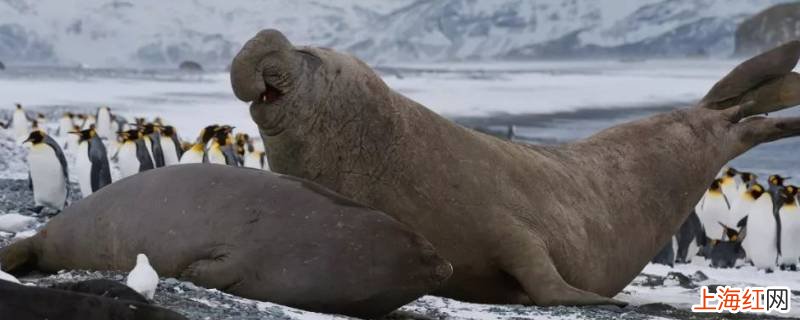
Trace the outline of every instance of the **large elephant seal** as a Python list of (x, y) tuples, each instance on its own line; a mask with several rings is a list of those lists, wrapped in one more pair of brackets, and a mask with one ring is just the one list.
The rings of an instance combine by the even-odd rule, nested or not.
[(106, 320), (110, 319), (121, 320), (186, 320), (186, 318), (178, 313), (141, 302), (65, 290), (31, 287), (0, 280), (0, 318), (18, 320), (36, 320), (47, 319), (70, 320)]
[(278, 303), (307, 310), (364, 317), (383, 315), (437, 288), (452, 272), (450, 264), (438, 256), (429, 242), (386, 214), (363, 207), (311, 182), (259, 170), (207, 164), (173, 166), (144, 172), (112, 184), (69, 207), (53, 219), (34, 237), (14, 243), (0, 251), (0, 264), (9, 271), (19, 273), (32, 268), (53, 273), (61, 269), (130, 270), (138, 253), (145, 253), (160, 276), (184, 279), (208, 288), (216, 288), (239, 296)]
[(800, 55), (800, 43), (794, 42), (743, 64), (717, 85), (699, 105), (612, 127), (584, 140), (561, 146), (531, 146), (504, 141), (461, 127), (387, 87), (369, 67), (354, 57), (323, 48), (295, 47), (278, 31), (265, 29), (244, 45), (232, 63), (231, 82), (237, 98), (251, 102), (250, 111), (266, 144), (271, 170), (310, 179), (362, 203), (386, 212), (424, 235), (454, 267), (454, 274), (438, 294), (459, 299), (486, 303), (559, 304), (622, 304), (609, 298), (627, 285), (679, 228), (719, 169), (731, 159), (759, 143), (800, 134), (800, 118), (743, 118), (752, 114), (775, 111), (798, 103), (799, 76), (790, 72)]

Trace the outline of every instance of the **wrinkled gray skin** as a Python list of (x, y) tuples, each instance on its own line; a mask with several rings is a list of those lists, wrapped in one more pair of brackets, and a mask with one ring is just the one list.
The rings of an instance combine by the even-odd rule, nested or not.
[(582, 141), (553, 147), (523, 145), (504, 141), (461, 127), (387, 87), (369, 67), (356, 58), (324, 48), (295, 47), (278, 31), (265, 29), (248, 42), (234, 60), (231, 71), (232, 87), (238, 99), (253, 102), (249, 109), (268, 149), (271, 170), (311, 179), (357, 201), (386, 212), (424, 235), (454, 267), (454, 275), (437, 294), (470, 302), (551, 305), (625, 304), (610, 298), (626, 286), (677, 230), (721, 167), (731, 159), (758, 144), (800, 134), (800, 118), (742, 117), (798, 104), (798, 79), (791, 71), (800, 53), (800, 45), (795, 42), (745, 63), (718, 84), (699, 105), (612, 127)]
[(437, 288), (452, 272), (450, 265), (438, 256), (429, 242), (386, 214), (358, 205), (316, 184), (296, 178), (277, 175), (260, 170), (209, 164), (193, 164), (166, 167), (147, 171), (114, 183), (73, 204), (53, 219), (34, 237), (14, 243), (0, 250), (0, 262), (5, 270), (18, 274), (30, 269), (52, 272), (65, 269), (108, 270), (129, 271), (134, 267), (137, 253), (145, 253), (160, 276), (180, 278), (208, 288), (216, 288), (239, 296), (282, 304), (312, 311), (363, 317), (373, 317), (383, 315)]

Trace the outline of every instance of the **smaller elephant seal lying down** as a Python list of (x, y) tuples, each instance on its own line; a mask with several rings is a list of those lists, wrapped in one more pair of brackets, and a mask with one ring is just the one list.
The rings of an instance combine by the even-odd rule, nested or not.
[(123, 320), (185, 320), (186, 318), (175, 312), (140, 302), (66, 290), (31, 287), (6, 281), (0, 281), (0, 319), (27, 320), (55, 319), (64, 320), (104, 320), (108, 319)]
[(112, 280), (102, 279), (95, 279), (76, 282), (72, 282), (56, 283), (49, 288), (96, 295), (120, 300), (124, 300), (148, 304), (149, 302), (146, 298), (126, 285)]
[(453, 269), (448, 262), (439, 257), (429, 242), (386, 214), (358, 205), (312, 182), (259, 170), (207, 164), (193, 164), (167, 167), (143, 172), (110, 185), (69, 207), (51, 221), (36, 235), (0, 250), (0, 264), (14, 274), (32, 269), (53, 272), (63, 269), (130, 270), (138, 253), (145, 253), (160, 276), (180, 278), (208, 288), (216, 288), (238, 296), (277, 303), (312, 311), (363, 317), (373, 317), (385, 314), (435, 289), (451, 275)]

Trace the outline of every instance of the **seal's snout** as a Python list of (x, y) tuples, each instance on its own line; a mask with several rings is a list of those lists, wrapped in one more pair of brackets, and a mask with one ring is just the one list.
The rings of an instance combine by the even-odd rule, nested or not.
[(261, 31), (244, 45), (232, 62), (230, 74), (233, 91), (237, 98), (246, 102), (271, 103), (277, 100), (286, 90), (285, 86), (289, 83), (289, 77), (292, 64), (292, 52), (294, 48), (290, 41), (279, 31), (271, 29)]

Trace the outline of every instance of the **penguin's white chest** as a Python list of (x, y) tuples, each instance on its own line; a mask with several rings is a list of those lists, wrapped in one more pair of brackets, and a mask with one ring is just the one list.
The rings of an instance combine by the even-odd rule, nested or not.
[(28, 156), (28, 161), (30, 169), (31, 181), (33, 185), (34, 197), (34, 201), (37, 206), (45, 206), (59, 210), (63, 209), (67, 194), (66, 183), (61, 164), (56, 155), (55, 151), (47, 145), (42, 143), (31, 147)]
[(98, 113), (96, 124), (96, 129), (97, 135), (103, 138), (109, 137), (111, 132), (111, 120), (109, 112), (105, 108), (101, 108)]
[(67, 117), (62, 117), (59, 121), (59, 126), (58, 133), (59, 137), (63, 137), (62, 138), (67, 136), (69, 131), (73, 129), (73, 124), (71, 119)]
[(214, 144), (209, 149), (208, 153), (208, 157), (209, 163), (220, 164), (224, 165), (227, 164), (226, 161), (225, 156), (223, 152), (218, 144)]
[(723, 223), (730, 219), (730, 214), (729, 205), (722, 193), (709, 193), (706, 194), (701, 210), (697, 213), (705, 230), (706, 236), (711, 239), (723, 240), (724, 234), (724, 229), (721, 223)]
[(79, 143), (75, 162), (76, 168), (76, 173), (78, 177), (78, 180), (81, 191), (83, 197), (87, 197), (92, 193), (91, 180), (91, 169), (92, 165), (88, 153), (89, 142), (85, 141)]
[(785, 264), (796, 264), (800, 255), (800, 209), (795, 205), (783, 206), (779, 214), (781, 219), (781, 262)]
[(118, 161), (121, 177), (126, 177), (138, 173), (140, 165), (139, 161), (136, 154), (136, 144), (132, 142), (125, 142), (120, 146), (118, 156)]
[(152, 149), (153, 151), (152, 141), (149, 136), (146, 136), (142, 139), (144, 139), (147, 150), (150, 157), (150, 159), (155, 159), (154, 155)]
[(183, 153), (182, 158), (181, 156), (180, 163), (182, 164), (199, 163), (203, 163), (203, 155), (202, 146), (196, 145), (189, 150)]
[(162, 151), (164, 158), (164, 162), (165, 166), (173, 165), (179, 163), (176, 146), (173, 141), (170, 137), (163, 137), (160, 139), (160, 143)]
[(737, 194), (738, 189), (738, 185), (736, 184), (736, 180), (732, 178), (729, 178), (724, 181), (721, 185), (721, 190), (724, 195), (731, 201), (737, 198), (739, 194), (738, 192)]
[(258, 152), (252, 152), (246, 151), (243, 165), (244, 167), (262, 169), (261, 161), (260, 156)]
[(756, 267), (764, 269), (776, 267), (777, 251), (777, 224), (773, 212), (772, 198), (765, 192), (753, 205), (748, 214), (747, 229), (742, 245), (749, 259), (753, 262)]
[(738, 196), (736, 200), (732, 202), (730, 217), (727, 222), (724, 222), (726, 225), (732, 228), (736, 227), (740, 220), (747, 216), (748, 212), (752, 207), (755, 202), (751, 196), (747, 192), (743, 192)]
[(24, 111), (20, 110), (15, 110), (15, 111), (12, 117), (13, 126), (12, 126), (15, 137), (17, 139), (20, 141), (24, 140), (28, 136), (29, 125), (26, 117)]

